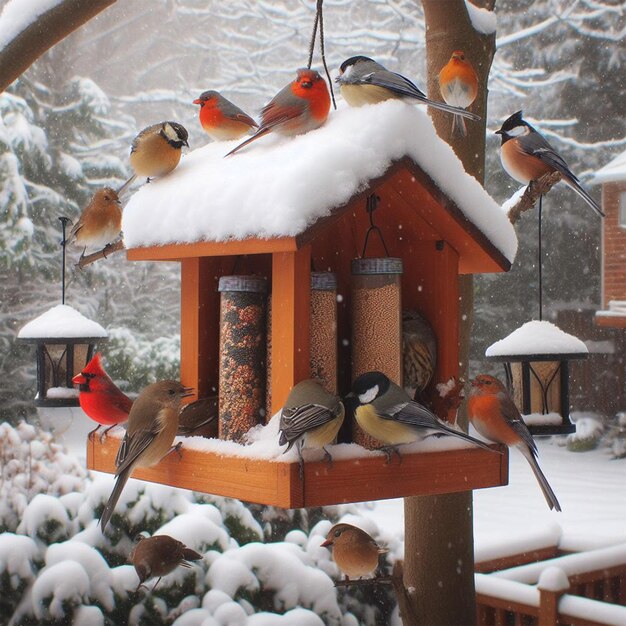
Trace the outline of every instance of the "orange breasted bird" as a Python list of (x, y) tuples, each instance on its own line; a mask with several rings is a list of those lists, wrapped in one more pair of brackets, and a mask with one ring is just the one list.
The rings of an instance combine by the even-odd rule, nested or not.
[(202, 93), (193, 103), (200, 105), (199, 118), (202, 128), (215, 141), (225, 141), (239, 139), (259, 126), (257, 122), (238, 107), (224, 97), (218, 91), (210, 90)]
[(471, 389), (467, 404), (468, 418), (479, 433), (490, 441), (517, 448), (527, 460), (537, 480), (550, 509), (561, 510), (558, 500), (537, 462), (537, 448), (532, 436), (519, 411), (503, 384), (497, 379), (491, 376), (482, 374), (471, 381)]
[(331, 528), (321, 546), (331, 548), (333, 558), (338, 567), (344, 574), (347, 581), (351, 578), (361, 578), (375, 572), (379, 565), (379, 556), (389, 550), (380, 547), (369, 534), (357, 527), (346, 523), (338, 523)]
[(509, 117), (495, 133), (501, 135), (501, 145), (500, 156), (503, 167), (510, 176), (519, 182), (527, 185), (547, 174), (557, 171), (561, 173), (563, 181), (569, 185), (600, 217), (605, 215), (599, 206), (582, 186), (565, 161), (548, 142), (544, 137), (522, 118), (522, 111), (518, 111)]
[(139, 535), (136, 539), (136, 543), (130, 557), (140, 581), (136, 593), (143, 586), (145, 581), (158, 576), (158, 580), (152, 589), (153, 592), (163, 576), (167, 575), (179, 566), (188, 568), (192, 566), (189, 562), (203, 559), (202, 555), (187, 547), (181, 542), (167, 535), (158, 535), (151, 537), (146, 537)]
[(330, 108), (330, 96), (326, 83), (317, 71), (309, 69), (298, 69), (296, 79), (284, 87), (261, 111), (261, 124), (257, 131), (250, 137), (230, 151), (226, 156), (233, 154), (249, 143), (271, 132), (276, 132), (283, 135), (292, 136), (305, 133), (318, 128), (323, 125), (328, 116)]
[(96, 190), (88, 205), (83, 210), (79, 218), (70, 231), (68, 242), (83, 247), (83, 256), (87, 249), (102, 249), (119, 237), (122, 227), (122, 209), (118, 194), (114, 189), (107, 187)]
[[(467, 59), (463, 51), (457, 50), (452, 53), (450, 60), (441, 70), (438, 77), (441, 95), (447, 104), (466, 109), (474, 102), (478, 93), (478, 77), (472, 65)], [(463, 137), (467, 136), (467, 129), (463, 117), (455, 114), (452, 126), (452, 133), (458, 132)]]
[(79, 385), (79, 402), (82, 409), (90, 419), (98, 423), (97, 427), (89, 433), (89, 437), (93, 434), (102, 426), (109, 426), (102, 434), (101, 439), (105, 436), (108, 431), (115, 426), (126, 422), (133, 402), (130, 398), (119, 389), (105, 371), (102, 365), (100, 353), (96, 353), (79, 374), (73, 377), (73, 383)]
[(138, 177), (145, 177), (148, 183), (154, 177), (164, 176), (176, 168), (181, 158), (181, 151), (183, 146), (188, 147), (188, 133), (184, 126), (176, 122), (170, 121), (164, 121), (144, 128), (134, 139), (131, 145), (130, 158), (130, 165), (134, 172), (133, 176), (126, 181), (118, 191), (119, 195)]
[(178, 429), (178, 419), (182, 399), (191, 395), (192, 390), (173, 380), (162, 380), (146, 387), (134, 402), (129, 413), (126, 433), (118, 451), (116, 461), (116, 482), (111, 495), (104, 508), (99, 521), (103, 533), (112, 515), (116, 504), (128, 479), (131, 475), (135, 467), (150, 467), (155, 465), (172, 450), (172, 445)]
[(380, 102), (391, 99), (398, 99), (418, 102), (451, 113), (457, 114), (472, 120), (480, 120), (479, 116), (458, 107), (431, 100), (412, 82), (402, 75), (388, 70), (382, 65), (368, 57), (359, 55), (349, 58), (342, 63), (339, 70), (340, 74), (335, 80), (340, 86), (341, 94), (350, 106), (356, 107)]

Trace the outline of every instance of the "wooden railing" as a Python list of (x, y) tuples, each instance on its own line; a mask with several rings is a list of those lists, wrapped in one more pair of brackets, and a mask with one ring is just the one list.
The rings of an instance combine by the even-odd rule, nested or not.
[[(482, 563), (477, 566), (483, 571), (492, 571), (491, 574), (476, 573), (477, 611), (477, 623), (481, 626), (626, 626), (626, 543), (615, 546), (528, 563), (528, 555), (519, 555), (517, 566), (494, 572), (488, 564)], [(514, 557), (508, 557), (509, 563), (515, 563)]]

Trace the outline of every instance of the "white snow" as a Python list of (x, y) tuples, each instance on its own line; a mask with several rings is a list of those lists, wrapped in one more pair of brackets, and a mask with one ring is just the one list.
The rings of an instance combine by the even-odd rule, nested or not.
[(537, 582), (537, 587), (541, 590), (556, 592), (567, 590), (570, 586), (568, 578), (565, 572), (560, 567), (554, 566), (549, 566), (542, 570), (542, 571)]
[(559, 413), (554, 412), (550, 412), (545, 414), (539, 413), (535, 413), (524, 415), (522, 416), (525, 423), (530, 426), (549, 425), (558, 425), (562, 424), (563, 418)]
[(583, 620), (587, 620), (591, 623), (596, 623), (605, 624), (608, 626), (623, 626), (626, 622), (626, 607), (598, 601), (572, 595), (566, 595), (559, 601), (559, 610), (562, 614), (567, 615), (575, 616)]
[(86, 603), (90, 586), (89, 576), (83, 567), (75, 561), (67, 560), (45, 568), (39, 575), (35, 581), (32, 590), (32, 597), (35, 616), (40, 620), (52, 618), (61, 619), (66, 616), (67, 605), (78, 605)]
[(467, 9), (471, 24), (476, 31), (482, 34), (489, 35), (495, 33), (497, 29), (497, 17), (495, 12), (482, 8), (477, 7), (469, 0), (465, 0), (465, 4)]
[(598, 184), (623, 181), (626, 181), (626, 151), (625, 151), (618, 155), (606, 165), (597, 171), (591, 180), (592, 184)]
[(65, 387), (52, 387), (47, 390), (46, 395), (47, 399), (78, 399), (80, 391), (78, 389)]
[(0, 14), (0, 48), (4, 48), (8, 43), (29, 26), (40, 16), (61, 3), (63, 0), (8, 0)]
[(68, 305), (61, 304), (55, 306), (23, 326), (18, 333), (18, 338), (23, 339), (46, 338), (102, 338), (107, 337), (107, 332), (100, 324), (87, 318), (75, 309)]
[(566, 333), (550, 322), (534, 320), (526, 323), (506, 337), (489, 346), (485, 352), (486, 357), (498, 356), (546, 354), (587, 354), (588, 350), (584, 342), (570, 334)]
[(437, 136), (431, 120), (425, 112), (404, 102), (390, 101), (354, 109), (344, 106), (331, 113), (326, 124), (319, 129), (293, 138), (272, 135), (262, 138), (232, 157), (222, 157), (237, 144), (233, 142), (213, 142), (184, 156), (178, 168), (167, 176), (142, 187), (131, 197), (124, 211), (122, 224), (127, 248), (204, 240), (221, 241), (251, 237), (266, 238), (297, 235), (320, 218), (329, 215), (333, 208), (341, 206), (373, 179), (383, 174), (393, 161), (408, 156), (415, 161), (509, 260), (513, 260), (518, 245), (515, 231), (500, 207), (473, 177), (467, 175), (451, 147)]

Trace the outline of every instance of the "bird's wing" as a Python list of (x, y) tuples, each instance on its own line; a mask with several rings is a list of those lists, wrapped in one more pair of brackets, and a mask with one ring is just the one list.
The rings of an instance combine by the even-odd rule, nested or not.
[(280, 444), (294, 441), (303, 434), (312, 429), (332, 421), (337, 415), (327, 407), (322, 405), (312, 403), (292, 408), (288, 407), (284, 407), (281, 412), (280, 429), (281, 433)]
[(536, 131), (534, 131), (520, 138), (519, 144), (524, 153), (534, 156), (552, 167), (574, 181), (578, 182), (576, 176), (572, 173), (564, 159), (560, 156), (542, 135)]
[(292, 105), (278, 105), (274, 100), (267, 104), (261, 111), (261, 117), (262, 121), (260, 129), (267, 131), (299, 116), (302, 112), (302, 104), (294, 97)]
[(363, 78), (363, 84), (371, 84), (386, 88), (398, 94), (422, 100), (427, 99), (424, 93), (411, 81), (400, 74), (386, 70), (378, 70), (366, 75)]
[(394, 420), (411, 426), (423, 428), (435, 428), (439, 429), (441, 425), (440, 420), (429, 410), (425, 407), (414, 401), (410, 401), (395, 405), (386, 410), (384, 414), (377, 412), (380, 418)]
[(505, 393), (499, 392), (498, 396), (502, 416), (515, 432), (516, 432), (536, 455), (537, 449), (536, 444), (517, 407), (509, 395)]
[(155, 419), (149, 430), (137, 430), (131, 436), (127, 431), (118, 451), (116, 458), (116, 476), (120, 474), (133, 465), (134, 463), (141, 455), (160, 432), (158, 421)]
[(241, 109), (234, 104), (230, 102), (224, 102), (222, 105), (222, 110), (225, 116), (248, 124), (254, 127), (259, 127), (256, 121), (248, 115)]

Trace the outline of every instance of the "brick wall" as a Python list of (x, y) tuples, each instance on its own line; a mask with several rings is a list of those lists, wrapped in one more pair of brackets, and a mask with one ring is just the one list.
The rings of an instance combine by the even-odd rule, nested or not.
[(621, 193), (626, 193), (626, 182), (603, 184), (603, 206), (606, 216), (603, 222), (604, 226), (603, 241), (603, 306), (607, 309), (609, 300), (626, 300), (626, 228), (619, 225), (619, 206)]

